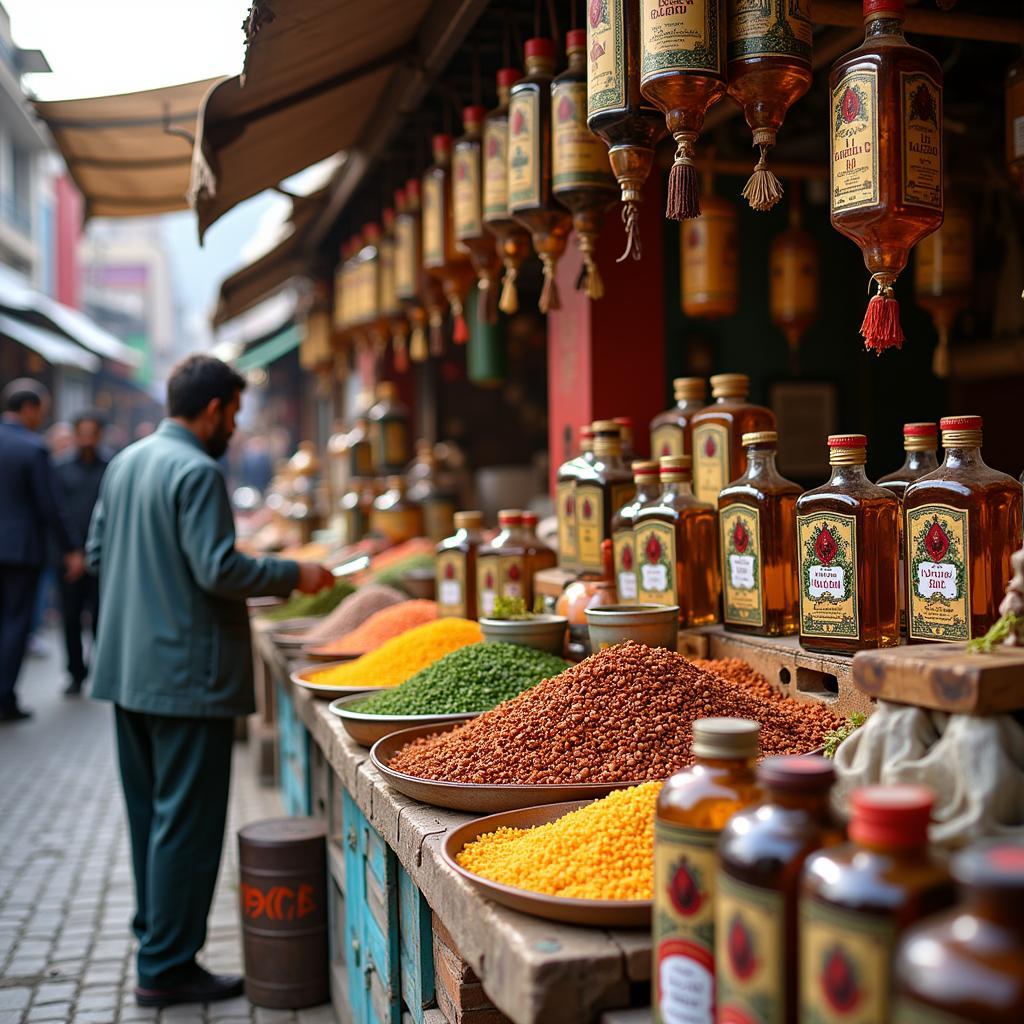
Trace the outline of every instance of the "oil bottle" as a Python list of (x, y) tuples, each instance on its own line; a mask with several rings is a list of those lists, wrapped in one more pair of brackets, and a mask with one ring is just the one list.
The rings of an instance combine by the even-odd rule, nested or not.
[(692, 456), (691, 431), (692, 416), (705, 407), (707, 384), (702, 377), (681, 377), (673, 380), (673, 388), (675, 403), (673, 407), (659, 414), (651, 421), (650, 428), (652, 458), (687, 454)]
[(616, 511), (611, 522), (614, 574), (619, 603), (634, 603), (638, 597), (637, 574), (637, 554), (634, 542), (634, 528), (636, 516), (640, 509), (657, 499), (659, 495), (659, 482), (658, 463), (654, 461), (634, 461), (631, 466), (636, 490), (635, 495)]
[(438, 544), (436, 568), (438, 617), (452, 616), (473, 619), (477, 618), (476, 583), (476, 555), (483, 542), (482, 529), (484, 516), (478, 511), (460, 511), (455, 513), (454, 520), (455, 533)]
[(621, 457), (621, 440), (618, 425), (612, 420), (600, 420), (593, 423), (594, 463), (581, 467), (575, 481), (574, 495), (577, 547), (577, 567), (584, 573), (602, 574), (603, 570), (602, 543), (611, 537), (611, 518), (634, 493), (633, 476)]

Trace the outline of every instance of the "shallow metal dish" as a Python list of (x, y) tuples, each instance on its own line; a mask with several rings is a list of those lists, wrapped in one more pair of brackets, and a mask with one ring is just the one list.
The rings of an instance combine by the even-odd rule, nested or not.
[(366, 698), (368, 694), (362, 693), (336, 699), (330, 704), (329, 711), (341, 719), (344, 727), (354, 741), (366, 747), (371, 747), (379, 740), (397, 731), (406, 730), (413, 727), (463, 722), (479, 716), (483, 712), (473, 712), (453, 714), (421, 715), (390, 715), (366, 714), (351, 710), (348, 706)]
[(306, 642), (304, 638), (309, 629), (318, 623), (319, 619), (315, 617), (306, 617), (289, 620), (285, 620), (269, 631), (269, 636), (275, 645), (284, 649), (300, 649)]
[(342, 696), (378, 691), (387, 688), (373, 685), (357, 686), (329, 686), (319, 685), (311, 682), (310, 677), (314, 674), (344, 663), (337, 661), (333, 663), (306, 665), (291, 672), (290, 676), (291, 680), (295, 685), (307, 690), (320, 699), (332, 699)]
[(336, 663), (348, 662), (362, 656), (358, 654), (337, 654), (317, 653), (317, 648), (313, 647), (305, 646), (301, 648), (301, 653), (304, 657), (308, 658), (310, 662), (323, 663), (327, 662)]

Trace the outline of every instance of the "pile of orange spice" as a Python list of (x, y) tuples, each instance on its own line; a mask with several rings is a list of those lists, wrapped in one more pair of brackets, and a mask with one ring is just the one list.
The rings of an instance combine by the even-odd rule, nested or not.
[(371, 616), (357, 628), (346, 635), (322, 646), (312, 649), (313, 655), (334, 656), (348, 656), (365, 654), (406, 631), (437, 619), (437, 603), (430, 600), (408, 600), (382, 609)]

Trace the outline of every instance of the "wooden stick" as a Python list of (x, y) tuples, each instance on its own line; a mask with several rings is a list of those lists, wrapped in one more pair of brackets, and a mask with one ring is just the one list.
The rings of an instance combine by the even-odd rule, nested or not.
[[(1024, 19), (995, 17), (962, 13), (912, 9), (907, 10), (904, 26), (906, 32), (987, 42), (1024, 44)], [(849, 27), (860, 27), (863, 23), (861, 0), (812, 0), (811, 16), (813, 23)]]

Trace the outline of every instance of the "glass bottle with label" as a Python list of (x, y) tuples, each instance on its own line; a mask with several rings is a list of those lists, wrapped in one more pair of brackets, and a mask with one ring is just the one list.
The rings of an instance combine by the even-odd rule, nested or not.
[(375, 403), (368, 412), (367, 417), (369, 423), (374, 469), (379, 474), (399, 473), (403, 471), (410, 458), (409, 425), (409, 412), (398, 400), (396, 384), (390, 381), (382, 381), (377, 386)]
[(945, 862), (928, 847), (928, 828), (933, 802), (932, 790), (917, 785), (865, 786), (853, 792), (850, 799), (849, 843), (813, 853), (804, 866), (799, 909), (800, 1019), (808, 1021), (843, 1021), (852, 1024), (877, 1024), (891, 1019), (893, 957), (898, 936), (916, 920), (951, 905), (954, 890)]
[(449, 536), (453, 530), (456, 498), (439, 486), (437, 479), (438, 464), (430, 441), (421, 441), (418, 445), (417, 459), (407, 477), (407, 493), (409, 501), (420, 506), (423, 518), (423, 535), (438, 542)]
[(832, 474), (828, 483), (804, 493), (796, 502), (800, 603), (800, 646), (818, 653), (851, 654), (858, 650), (894, 646), (899, 644), (897, 558), (899, 504), (893, 493), (870, 482), (865, 475), (867, 440), (865, 434), (831, 435), (827, 441)]
[(496, 597), (522, 598), (530, 609), (532, 598), (526, 556), (526, 546), (522, 528), (522, 512), (518, 510), (501, 510), (498, 515), (499, 531), (490, 542), (480, 547), (477, 552), (477, 605), (479, 617), (488, 617), (493, 613)]
[(749, 377), (744, 374), (718, 374), (710, 378), (713, 402), (701, 411), (694, 414), (691, 420), (695, 493), (700, 500), (717, 507), (717, 500), (721, 491), (729, 482), (738, 478), (746, 471), (746, 453), (742, 443), (742, 435), (751, 432), (774, 430), (776, 426), (774, 413), (770, 409), (749, 403)]
[(654, 891), (652, 949), (652, 1007), (655, 1024), (703, 1024), (715, 1021), (715, 914), (718, 838), (730, 817), (762, 798), (755, 774), (760, 728), (757, 722), (737, 718), (705, 718), (692, 722), (693, 766), (671, 777), (663, 786), (657, 802), (654, 831)]
[[(408, 325), (407, 336), (407, 351), (409, 356), (417, 361), (426, 357), (426, 341), (425, 334), (426, 314), (422, 304), (419, 286), (421, 272), (421, 215), (418, 179), (410, 179), (406, 187), (395, 190), (395, 292)], [(396, 334), (403, 334), (402, 328), (398, 328)]]
[(580, 428), (580, 454), (562, 464), (556, 473), (556, 513), (558, 525), (558, 565), (565, 570), (574, 571), (579, 568), (575, 502), (575, 483), (583, 469), (594, 461), (593, 446), (593, 428), (589, 424)]
[(636, 457), (634, 439), (633, 418), (628, 416), (613, 417), (613, 422), (618, 426), (621, 446), (621, 456), (628, 469)]
[(691, 418), (706, 406), (706, 382), (703, 378), (683, 377), (672, 380), (675, 403), (673, 407), (657, 415), (650, 423), (651, 455), (656, 459), (665, 456), (692, 454), (691, 435)]
[(896, 955), (897, 1002), (894, 1017), (895, 1024), (1000, 1024), (1024, 1020), (1024, 847), (1018, 842), (996, 839), (979, 843), (954, 856), (950, 869), (959, 889), (959, 901), (952, 910), (928, 918), (911, 928), (901, 940)]
[(384, 492), (374, 499), (370, 516), (370, 531), (385, 538), (390, 545), (396, 545), (421, 535), (423, 530), (423, 520), (421, 508), (409, 500), (406, 494), (404, 477), (393, 475), (386, 478)]
[(377, 483), (373, 477), (353, 477), (350, 481), (350, 489), (339, 499), (338, 508), (341, 531), (342, 546), (354, 544), (363, 539), (368, 533), (373, 504), (378, 492)]
[(482, 531), (483, 515), (478, 511), (461, 511), (455, 513), (454, 520), (455, 533), (441, 542), (437, 548), (436, 572), (438, 617), (452, 616), (473, 619), (477, 618), (476, 579), (476, 564), (477, 552), (483, 543)]
[(636, 516), (640, 509), (655, 501), (660, 496), (658, 463), (654, 461), (634, 461), (631, 466), (636, 490), (635, 495), (614, 513), (611, 523), (614, 565), (614, 576), (619, 603), (634, 603), (638, 597), (637, 576), (637, 554), (634, 544), (634, 528)]
[(720, 544), (722, 555), (723, 622), (730, 631), (766, 636), (792, 635), (799, 631), (799, 607), (795, 507), (802, 490), (799, 485), (781, 476), (776, 468), (777, 434), (773, 430), (743, 434), (742, 442), (747, 454), (747, 469), (744, 475), (724, 488), (718, 499)]
[(618, 427), (613, 420), (600, 420), (593, 423), (594, 439), (594, 459), (592, 463), (583, 465), (576, 478), (574, 492), (577, 546), (577, 566), (584, 573), (603, 574), (602, 541), (611, 538), (611, 519), (615, 512), (631, 499), (635, 491), (632, 474), (621, 457), (621, 441)]
[(690, 456), (674, 456), (659, 459), (661, 490), (659, 497), (638, 511), (635, 518), (634, 543), (637, 562), (638, 602), (680, 606), (680, 627), (689, 628), (717, 622), (719, 615), (720, 575), (717, 542), (717, 515), (714, 507), (700, 502), (692, 493), (691, 460)]
[[(736, 813), (724, 827), (719, 844), (720, 866), (716, 884), (715, 921), (718, 1019), (732, 1021), (776, 1021), (780, 1024), (798, 1024), (798, 905), (801, 870), (810, 853), (844, 842), (846, 833), (831, 811), (829, 796), (836, 775), (831, 761), (818, 756), (770, 757), (760, 764), (756, 778), (766, 793), (763, 801)], [(767, 1005), (776, 1011), (768, 1017), (763, 1012)]]
[(944, 417), (940, 422), (945, 459), (938, 469), (908, 486), (904, 497), (907, 628), (909, 642), (934, 641), (963, 641), (984, 635), (997, 618), (1007, 582), (1013, 575), (1009, 557), (1020, 547), (1022, 526), (1022, 490), (1018, 480), (988, 467), (981, 455), (982, 419), (978, 416)]
[(550, 38), (534, 38), (526, 41), (524, 49), (527, 74), (511, 88), (509, 112), (508, 157), (508, 207), (512, 216), (530, 231), (534, 248), (543, 263), (544, 284), (538, 305), (542, 314), (560, 307), (555, 279), (555, 265), (564, 253), (572, 223), (570, 215), (552, 194), (552, 162), (551, 152), (552, 118), (551, 86), (555, 65), (555, 45)]
[(527, 577), (529, 581), (530, 599), (527, 610), (532, 610), (534, 599), (534, 580), (537, 572), (555, 567), (557, 563), (557, 555), (550, 547), (541, 540), (537, 533), (539, 518), (536, 513), (525, 510), (522, 514), (522, 526), (527, 565)]

